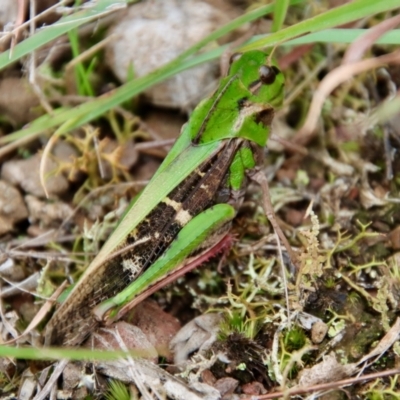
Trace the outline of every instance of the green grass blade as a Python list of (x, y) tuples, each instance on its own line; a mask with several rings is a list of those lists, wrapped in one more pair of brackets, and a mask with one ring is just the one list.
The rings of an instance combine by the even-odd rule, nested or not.
[(98, 19), (102, 16), (111, 12), (112, 10), (117, 9), (126, 5), (126, 0), (97, 0), (99, 1), (90, 3), (90, 8), (85, 7), (71, 15), (63, 17), (60, 20), (53, 24), (37, 30), (35, 34), (15, 46), (12, 50), (8, 50), (0, 54), (0, 70), (30, 53), (73, 29), (78, 27), (84, 24)]
[(274, 15), (272, 27), (272, 32), (276, 32), (280, 30), (282, 28), (289, 6), (290, 5), (289, 0), (277, 0), (279, 1), (275, 1), (274, 8)]
[(400, 8), (400, 4), (398, 0), (387, 0), (383, 1), (369, 0), (357, 0), (350, 3), (335, 8), (324, 13), (308, 19), (284, 29), (269, 36), (255, 41), (250, 44), (241, 47), (240, 51), (247, 51), (275, 45), (296, 37), (337, 26), (382, 12)]
[(11, 357), (19, 359), (42, 360), (57, 360), (61, 359), (78, 360), (114, 360), (128, 355), (137, 358), (148, 355), (148, 351), (144, 350), (133, 350), (126, 352), (118, 350), (112, 351), (93, 350), (82, 348), (83, 349), (69, 348), (45, 348), (23, 347), (14, 347), (1, 345), (0, 348), (0, 357)]
[[(300, 37), (296, 38), (284, 43), (283, 45), (299, 45), (313, 43), (351, 43), (353, 42), (368, 31), (367, 29), (329, 29), (313, 33)], [(375, 42), (376, 44), (395, 45), (400, 45), (400, 29), (396, 29), (385, 33)]]

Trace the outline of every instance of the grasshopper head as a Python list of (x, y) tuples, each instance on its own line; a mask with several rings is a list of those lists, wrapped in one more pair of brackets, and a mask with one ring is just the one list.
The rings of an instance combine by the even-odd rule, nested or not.
[(260, 103), (266, 103), (274, 107), (281, 107), (284, 96), (284, 78), (283, 74), (279, 69), (275, 61), (273, 61), (269, 55), (262, 51), (254, 50), (242, 54), (238, 52), (231, 57), (231, 64), (228, 76), (237, 75), (241, 82), (249, 91), (252, 95), (251, 100)]

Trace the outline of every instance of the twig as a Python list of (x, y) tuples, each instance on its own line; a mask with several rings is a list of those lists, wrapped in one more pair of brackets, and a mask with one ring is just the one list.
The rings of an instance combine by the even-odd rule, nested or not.
[[(30, 54), (29, 71), (29, 81), (33, 88), (34, 92), (38, 98), (40, 103), (45, 110), (49, 114), (53, 114), (53, 110), (51, 106), (44, 95), (36, 79), (36, 53), (34, 49)], [(36, 0), (30, 0), (30, 35), (33, 36), (35, 32), (36, 28), (36, 22), (35, 18), (36, 14)]]
[(264, 400), (280, 398), (289, 398), (289, 396), (324, 390), (339, 388), (343, 386), (351, 385), (357, 383), (361, 382), (394, 375), (400, 374), (400, 368), (395, 368), (397, 369), (393, 369), (370, 374), (358, 377), (340, 380), (335, 382), (330, 382), (316, 385), (284, 391), (277, 392), (255, 397), (256, 396), (247, 397), (242, 400)]
[(253, 174), (252, 179), (258, 183), (261, 186), (263, 195), (263, 206), (266, 214), (273, 228), (279, 237), (288, 253), (291, 260), (294, 265), (298, 268), (298, 262), (296, 253), (293, 250), (284, 234), (276, 220), (276, 216), (270, 199), (268, 182), (266, 177), (262, 171), (258, 171), (254, 176)]

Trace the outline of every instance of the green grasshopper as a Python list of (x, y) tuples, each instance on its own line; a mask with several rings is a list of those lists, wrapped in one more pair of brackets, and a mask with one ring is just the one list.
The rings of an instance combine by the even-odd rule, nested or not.
[(283, 99), (284, 77), (269, 55), (261, 51), (233, 54), (228, 75), (223, 78), (214, 94), (200, 103), (182, 129), (181, 135), (150, 182), (138, 197), (133, 200), (115, 230), (46, 327), (45, 340), (46, 345), (78, 345), (102, 322), (118, 318), (151, 288), (157, 288), (197, 265), (218, 251), (225, 239), (231, 223), (242, 200), (248, 174), (262, 164), (264, 147), (268, 138), (275, 108), (281, 105)]

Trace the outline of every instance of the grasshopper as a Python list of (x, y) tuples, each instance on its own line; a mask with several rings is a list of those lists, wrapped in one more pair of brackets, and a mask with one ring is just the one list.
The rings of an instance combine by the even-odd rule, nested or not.
[(275, 108), (280, 106), (283, 99), (284, 77), (269, 55), (261, 51), (233, 54), (227, 76), (223, 78), (214, 94), (204, 100), (196, 107), (173, 147), (149, 183), (139, 196), (133, 200), (114, 231), (71, 292), (65, 302), (59, 307), (46, 327), (45, 338), (46, 345), (78, 345), (101, 323), (117, 318), (151, 287), (159, 287), (161, 283), (168, 282), (185, 270), (199, 264), (210, 254), (215, 253), (229, 231), (231, 223), (242, 200), (249, 172), (263, 164), (263, 149), (268, 139)]

